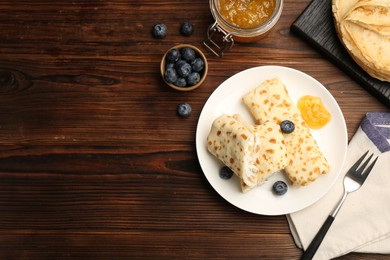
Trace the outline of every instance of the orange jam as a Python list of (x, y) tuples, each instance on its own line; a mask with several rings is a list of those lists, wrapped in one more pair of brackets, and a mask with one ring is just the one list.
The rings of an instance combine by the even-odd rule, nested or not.
[(275, 8), (275, 0), (219, 0), (219, 11), (221, 15), (225, 20), (231, 24), (241, 28), (250, 28), (255, 27), (261, 24), (267, 20), (273, 13)]
[(301, 113), (303, 119), (311, 129), (317, 129), (321, 128), (327, 124), (331, 119), (331, 115), (324, 105), (321, 99), (317, 97), (307, 95), (302, 97), (298, 101), (297, 106)]

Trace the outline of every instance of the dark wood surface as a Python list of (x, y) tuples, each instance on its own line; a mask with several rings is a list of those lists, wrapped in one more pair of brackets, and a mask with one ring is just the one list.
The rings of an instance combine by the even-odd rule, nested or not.
[[(208, 183), (200, 168), (194, 144), (197, 120), (204, 103), (216, 87), (233, 74), (251, 67), (263, 65), (278, 65), (292, 67), (313, 76), (328, 88), (340, 105), (346, 120), (349, 138), (353, 135), (366, 112), (389, 111), (387, 107), (372, 96), (347, 75), (290, 31), (290, 26), (308, 4), (309, 0), (286, 0), (280, 21), (266, 39), (250, 44), (238, 44), (222, 59), (213, 56), (202, 47), (208, 25), (213, 22), (208, 1), (141, 1), (137, 0), (97, 1), (0, 0), (0, 259), (70, 259), (81, 258), (104, 259), (136, 258), (155, 259), (216, 258), (298, 259), (303, 252), (294, 245), (285, 216), (264, 216), (247, 213), (231, 205), (218, 195)], [(190, 43), (205, 50), (209, 63), (208, 77), (199, 89), (187, 93), (174, 91), (165, 86), (159, 74), (159, 62), (164, 52), (177, 43)], [(153, 39), (150, 32), (153, 25), (159, 22), (165, 23), (170, 31), (164, 40)], [(187, 120), (176, 116), (176, 105), (183, 102), (190, 102), (194, 111)], [(195, 34), (189, 37), (180, 36), (178, 29), (183, 20), (190, 20), (195, 25)], [(352, 253), (340, 259), (388, 259), (388, 256), (366, 255)]]

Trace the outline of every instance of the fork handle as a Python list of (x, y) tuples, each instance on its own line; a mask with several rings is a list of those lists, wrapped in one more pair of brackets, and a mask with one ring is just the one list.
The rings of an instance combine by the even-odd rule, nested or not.
[(312, 241), (307, 249), (304, 253), (301, 258), (301, 260), (308, 260), (312, 259), (323, 240), (326, 234), (334, 220), (335, 219), (334, 216), (330, 215), (329, 215), (324, 223)]

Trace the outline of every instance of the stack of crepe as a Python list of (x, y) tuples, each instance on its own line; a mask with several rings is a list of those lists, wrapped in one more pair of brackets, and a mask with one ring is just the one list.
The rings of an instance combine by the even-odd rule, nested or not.
[[(320, 150), (308, 127), (302, 118), (298, 109), (294, 104), (280, 78), (276, 78), (262, 82), (260, 86), (249, 92), (243, 97), (243, 101), (256, 121), (256, 125), (249, 125), (238, 115), (231, 116), (223, 114), (214, 120), (207, 141), (208, 151), (227, 166), (240, 178), (242, 190), (246, 192), (263, 183), (274, 173), (280, 170), (284, 170), (291, 182), (296, 185), (306, 185), (317, 179), (320, 175), (329, 172), (329, 165), (325, 157)], [(291, 120), (295, 125), (295, 131), (289, 134), (281, 133), (280, 124), (283, 120)]]
[(345, 47), (357, 64), (373, 77), (385, 81), (390, 81), (390, 0), (332, 0), (332, 8), (336, 30), (341, 41)]

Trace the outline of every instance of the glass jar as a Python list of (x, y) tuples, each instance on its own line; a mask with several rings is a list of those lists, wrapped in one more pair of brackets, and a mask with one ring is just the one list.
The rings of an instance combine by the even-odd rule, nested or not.
[[(235, 41), (247, 43), (250, 42), (254, 42), (265, 36), (274, 26), (280, 18), (283, 6), (283, 0), (275, 0), (275, 7), (266, 20), (255, 26), (251, 27), (240, 27), (228, 21), (221, 12), (220, 0), (210, 0), (210, 9), (215, 21), (214, 23), (209, 26), (207, 33), (207, 38), (204, 42), (204, 45), (216, 55), (220, 57), (223, 56), (224, 52), (233, 47)], [(248, 4), (252, 1), (246, 1)], [(246, 0), (240, 0), (244, 2)]]

